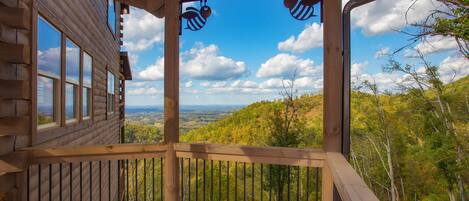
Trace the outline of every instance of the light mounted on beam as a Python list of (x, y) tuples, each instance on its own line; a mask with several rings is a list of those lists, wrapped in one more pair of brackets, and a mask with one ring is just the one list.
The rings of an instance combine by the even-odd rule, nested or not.
[(186, 20), (186, 24), (185, 29), (187, 29), (193, 31), (197, 31), (203, 28), (205, 25), (207, 21), (208, 17), (210, 17), (212, 12), (210, 7), (207, 4), (207, 0), (182, 0), (181, 3), (191, 2), (198, 1), (200, 2), (200, 8), (192, 7), (187, 7), (185, 11), (181, 13), (181, 17)]
[[(302, 21), (307, 20), (315, 15), (314, 5), (320, 2), (321, 2), (322, 5), (322, 0), (284, 0), (284, 4), (287, 9), (288, 7), (291, 16), (296, 19)], [(321, 11), (322, 13), (322, 8)]]

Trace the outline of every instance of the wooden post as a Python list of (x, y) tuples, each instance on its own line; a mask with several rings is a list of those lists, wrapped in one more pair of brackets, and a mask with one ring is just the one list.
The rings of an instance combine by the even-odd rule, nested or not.
[(322, 185), (321, 200), (324, 201), (333, 201), (334, 195), (333, 197), (334, 187), (332, 175), (330, 168), (330, 167), (326, 162), (323, 168), (322, 169)]
[(341, 22), (341, 0), (328, 0), (324, 2), (324, 34), (324, 112), (324, 128), (323, 147), (325, 151), (332, 152), (341, 152), (342, 142), (342, 84), (343, 80), (342, 76), (342, 38), (341, 34), (342, 29)]
[[(323, 1), (324, 51), (324, 112), (323, 123), (324, 127), (323, 132), (323, 149), (328, 152), (342, 152), (342, 143), (343, 107), (343, 90), (342, 45), (342, 11), (341, 0), (329, 0)], [(337, 191), (334, 187), (330, 171), (327, 166), (323, 170), (324, 176), (323, 187), (323, 193), (326, 193), (323, 200), (332, 200), (336, 201), (341, 199), (340, 198)]]
[(165, 21), (165, 38), (164, 61), (164, 139), (168, 146), (165, 157), (164, 168), (165, 179), (164, 184), (164, 201), (179, 201), (179, 175), (178, 162), (174, 148), (174, 143), (179, 142), (179, 54), (180, 8), (180, 3), (176, 0), (167, 0), (164, 7)]

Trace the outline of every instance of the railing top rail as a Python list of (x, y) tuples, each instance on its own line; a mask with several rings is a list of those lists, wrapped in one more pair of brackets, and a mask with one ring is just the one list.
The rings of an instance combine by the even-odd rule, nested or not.
[(51, 147), (43, 148), (39, 147), (27, 148), (20, 150), (19, 153), (25, 153), (28, 155), (30, 164), (45, 163), (70, 162), (92, 161), (103, 160), (120, 160), (141, 158), (162, 157), (167, 149), (167, 144), (116, 144), (114, 145), (94, 145), (88, 146), (66, 147)]
[(327, 152), (327, 168), (329, 168), (335, 185), (338, 191), (342, 201), (380, 201), (363, 180), (348, 162), (341, 153), (337, 153)]

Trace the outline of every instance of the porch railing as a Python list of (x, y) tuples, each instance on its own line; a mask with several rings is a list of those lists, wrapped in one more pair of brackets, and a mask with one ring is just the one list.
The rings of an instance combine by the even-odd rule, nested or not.
[[(255, 201), (288, 200), (333, 200), (333, 187), (334, 185), (343, 201), (351, 201), (378, 200), (372, 192), (340, 153), (327, 153), (319, 149), (304, 149), (203, 144), (193, 144), (177, 143), (172, 145), (179, 162), (179, 179), (178, 190), (180, 200), (194, 201), (219, 200), (250, 200)], [(166, 154), (169, 145), (162, 144), (156, 145), (118, 144), (80, 147), (36, 148), (22, 150), (18, 154), (26, 155), (27, 165), (22, 173), (25, 200), (160, 200), (164, 200), (165, 173), (163, 169)]]

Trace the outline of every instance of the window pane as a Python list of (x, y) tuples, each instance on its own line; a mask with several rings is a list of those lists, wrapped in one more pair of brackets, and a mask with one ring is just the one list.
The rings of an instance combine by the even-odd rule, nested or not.
[(60, 68), (61, 60), (60, 62), (61, 54), (61, 33), (58, 31), (41, 17), (38, 17), (38, 35), (37, 42), (38, 40), (37, 48), (38, 64), (38, 68), (40, 72), (49, 74), (50, 75), (60, 77)]
[(80, 48), (67, 38), (66, 43), (66, 77), (67, 81), (79, 83), (79, 66), (80, 52)]
[(116, 21), (115, 5), (114, 0), (108, 0), (108, 22), (110, 26), (113, 33), (115, 33), (116, 25)]
[(75, 85), (67, 83), (66, 86), (65, 98), (66, 100), (65, 106), (66, 108), (66, 120), (73, 119), (76, 117), (75, 110), (75, 87), (76, 89)]
[(90, 101), (91, 103), (90, 96), (90, 91), (92, 91), (88, 88), (83, 88), (83, 110), (82, 108), (83, 117), (87, 117), (90, 116), (90, 106), (91, 108)]
[(55, 122), (56, 118), (55, 116), (54, 105), (54, 97), (55, 93), (54, 86), (54, 80), (52, 79), (41, 76), (38, 76), (37, 81), (37, 103), (38, 125), (41, 125)]
[(83, 70), (83, 75), (84, 73), (83, 80), (83, 84), (86, 86), (91, 87), (92, 81), (92, 58), (88, 54), (84, 53)]
[(115, 87), (114, 81), (115, 79), (114, 74), (113, 74), (110, 72), (108, 72), (108, 93), (113, 94), (114, 94), (114, 85)]

